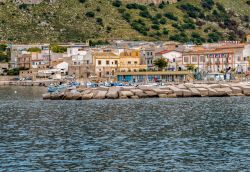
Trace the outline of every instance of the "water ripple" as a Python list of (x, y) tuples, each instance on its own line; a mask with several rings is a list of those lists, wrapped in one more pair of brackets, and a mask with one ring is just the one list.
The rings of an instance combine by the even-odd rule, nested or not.
[[(6, 88), (0, 87), (0, 171), (250, 171), (250, 97), (216, 98), (156, 99), (131, 100), (53, 101), (42, 101), (40, 97), (44, 89), (38, 88), (29, 89), (16, 87)], [(17, 94), (12, 92), (17, 89)]]

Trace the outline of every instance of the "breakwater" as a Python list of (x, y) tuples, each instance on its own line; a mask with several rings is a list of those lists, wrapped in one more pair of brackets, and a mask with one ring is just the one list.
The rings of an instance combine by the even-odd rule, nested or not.
[(239, 83), (217, 84), (200, 84), (187, 83), (183, 84), (176, 85), (158, 86), (153, 86), (143, 85), (134, 87), (104, 87), (90, 88), (80, 87), (73, 89), (69, 88), (62, 92), (54, 93), (48, 93), (43, 95), (43, 99), (58, 100), (79, 100), (102, 99), (130, 99), (151, 98), (155, 97), (162, 98), (166, 98), (189, 97), (215, 97), (238, 96), (250, 96), (250, 83)]

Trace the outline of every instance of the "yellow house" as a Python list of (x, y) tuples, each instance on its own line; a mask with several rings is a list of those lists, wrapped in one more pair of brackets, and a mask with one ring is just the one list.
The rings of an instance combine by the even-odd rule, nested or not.
[(95, 73), (98, 77), (102, 78), (109, 77), (114, 77), (116, 72), (117, 72), (118, 67), (119, 63), (119, 56), (111, 52), (94, 52), (93, 55), (93, 60), (95, 69)]
[(141, 65), (140, 51), (136, 50), (125, 50), (124, 52), (120, 53), (120, 59), (119, 68), (119, 72), (135, 72), (140, 70), (141, 69), (145, 69), (148, 67), (145, 65)]

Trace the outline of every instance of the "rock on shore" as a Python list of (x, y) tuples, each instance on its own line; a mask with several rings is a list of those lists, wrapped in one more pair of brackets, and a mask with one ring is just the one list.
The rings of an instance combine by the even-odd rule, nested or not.
[(154, 97), (163, 98), (190, 97), (214, 97), (237, 96), (250, 96), (250, 83), (216, 84), (197, 84), (187, 83), (185, 84), (174, 85), (162, 86), (146, 86), (146, 85), (135, 87), (108, 87), (90, 88), (80, 87), (73, 90), (66, 90), (60, 93), (49, 93), (43, 95), (43, 99), (58, 100), (79, 100), (102, 99), (129, 99), (150, 98)]

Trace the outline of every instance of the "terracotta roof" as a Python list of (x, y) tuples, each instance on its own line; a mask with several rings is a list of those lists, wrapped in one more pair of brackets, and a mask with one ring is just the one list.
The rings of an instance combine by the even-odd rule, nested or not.
[(156, 55), (160, 55), (170, 52), (175, 50), (162, 50), (164, 51), (157, 52)]

